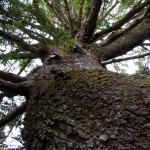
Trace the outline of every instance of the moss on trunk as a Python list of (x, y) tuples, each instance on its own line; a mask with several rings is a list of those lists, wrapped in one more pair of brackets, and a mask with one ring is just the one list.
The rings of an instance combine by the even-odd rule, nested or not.
[(149, 141), (150, 143), (150, 113), (149, 115), (150, 107), (149, 108), (150, 100), (150, 78), (144, 78), (140, 76), (134, 76), (120, 75), (112, 72), (92, 70), (78, 70), (65, 72), (62, 75), (48, 81), (49, 87), (42, 95), (37, 95), (36, 98), (30, 98), (28, 102), (27, 112), (25, 120), (25, 127), (23, 132), (23, 136), (25, 141), (27, 150), (74, 150), (79, 149), (86, 150), (99, 150), (104, 149), (117, 150), (149, 150), (150, 148)]

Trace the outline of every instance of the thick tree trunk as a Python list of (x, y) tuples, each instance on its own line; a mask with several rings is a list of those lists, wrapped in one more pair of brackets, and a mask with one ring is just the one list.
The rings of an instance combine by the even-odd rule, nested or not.
[(34, 89), (30, 98), (29, 97), (25, 121), (25, 127), (23, 131), (23, 136), (27, 150), (80, 150), (129, 150), (150, 150), (150, 113), (149, 115), (150, 107), (149, 108), (150, 100), (150, 78), (146, 77), (121, 75), (111, 72), (86, 69), (80, 69), (57, 74), (57, 76), (50, 77), (47, 81), (43, 78), (40, 82), (44, 83), (41, 87), (41, 92), (39, 87)]

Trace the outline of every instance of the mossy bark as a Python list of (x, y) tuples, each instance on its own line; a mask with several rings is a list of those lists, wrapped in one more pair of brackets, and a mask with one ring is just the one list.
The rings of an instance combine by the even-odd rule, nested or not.
[(80, 150), (150, 150), (150, 113), (149, 115), (150, 107), (150, 78), (148, 77), (121, 75), (107, 71), (87, 70), (77, 70), (65, 72), (62, 75), (52, 79), (47, 82), (48, 85), (46, 91), (31, 98), (28, 101), (27, 111), (25, 119), (25, 127), (23, 132), (26, 148), (28, 150)]

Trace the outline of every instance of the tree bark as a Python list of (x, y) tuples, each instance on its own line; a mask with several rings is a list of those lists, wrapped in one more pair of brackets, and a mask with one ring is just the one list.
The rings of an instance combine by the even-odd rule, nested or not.
[[(48, 78), (39, 79), (39, 84), (36, 84), (28, 101), (25, 120), (24, 123), (25, 127), (22, 134), (25, 141), (25, 145), (27, 150), (80, 150), (129, 150), (149, 150), (150, 148), (149, 141), (150, 143), (150, 122), (149, 124), (150, 116), (149, 112), (150, 110), (150, 77), (134, 75), (135, 76), (120, 75), (112, 72), (88, 69), (77, 69), (75, 70), (65, 71), (61, 74), (57, 74), (57, 76), (51, 76)], [(38, 87), (42, 82), (45, 83), (41, 86), (41, 91)]]
[[(1, 119), (0, 124), (2, 126), (11, 121), (26, 110), (26, 115), (24, 123), (24, 129), (22, 133), (27, 150), (117, 150), (150, 150), (150, 132), (150, 106), (150, 77), (137, 75), (132, 76), (122, 75), (106, 71), (105, 63), (110, 61), (131, 51), (138, 46), (143, 45), (143, 42), (150, 39), (150, 19), (148, 13), (143, 14), (146, 7), (150, 4), (150, 0), (146, 0), (137, 4), (136, 3), (129, 12), (130, 6), (126, 9), (128, 13), (121, 19), (110, 25), (114, 20), (111, 19), (112, 13), (110, 13), (110, 21), (106, 21), (100, 22), (100, 18), (105, 15), (105, 9), (109, 7), (109, 3), (98, 0), (91, 0), (79, 2), (65, 0), (60, 3), (56, 1), (34, 1), (31, 4), (20, 1), (5, 2), (7, 7), (2, 7), (0, 23), (5, 26), (0, 29), (1, 42), (8, 41), (13, 49), (8, 53), (1, 51), (0, 59), (5, 62), (9, 59), (27, 59), (25, 64), (17, 75), (0, 71), (0, 103), (4, 96), (11, 96), (21, 95), (26, 97), (26, 102)], [(44, 64), (35, 69), (25, 78), (18, 76), (31, 60), (38, 58)], [(13, 11), (13, 8), (21, 8), (17, 11)], [(72, 6), (68, 5), (73, 2)], [(71, 30), (71, 38), (69, 35)], [(104, 19), (109, 19), (109, 16)], [(18, 14), (22, 12), (25, 14)], [(81, 7), (77, 6), (78, 3)]]

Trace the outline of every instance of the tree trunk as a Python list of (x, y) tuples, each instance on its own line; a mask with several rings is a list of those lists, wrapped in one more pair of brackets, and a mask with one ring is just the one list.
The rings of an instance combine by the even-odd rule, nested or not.
[[(26, 150), (101, 150), (150, 150), (150, 113), (149, 115), (150, 107), (149, 108), (150, 100), (150, 78), (136, 75), (132, 76), (122, 75), (106, 71), (102, 71), (89, 69), (78, 69), (76, 70), (67, 71), (51, 75), (48, 79), (42, 76), (40, 80), (36, 81), (36, 85), (32, 87), (34, 89), (28, 100), (26, 115), (24, 123), (25, 127), (22, 133), (25, 141)], [(46, 75), (46, 72), (42, 73)]]

